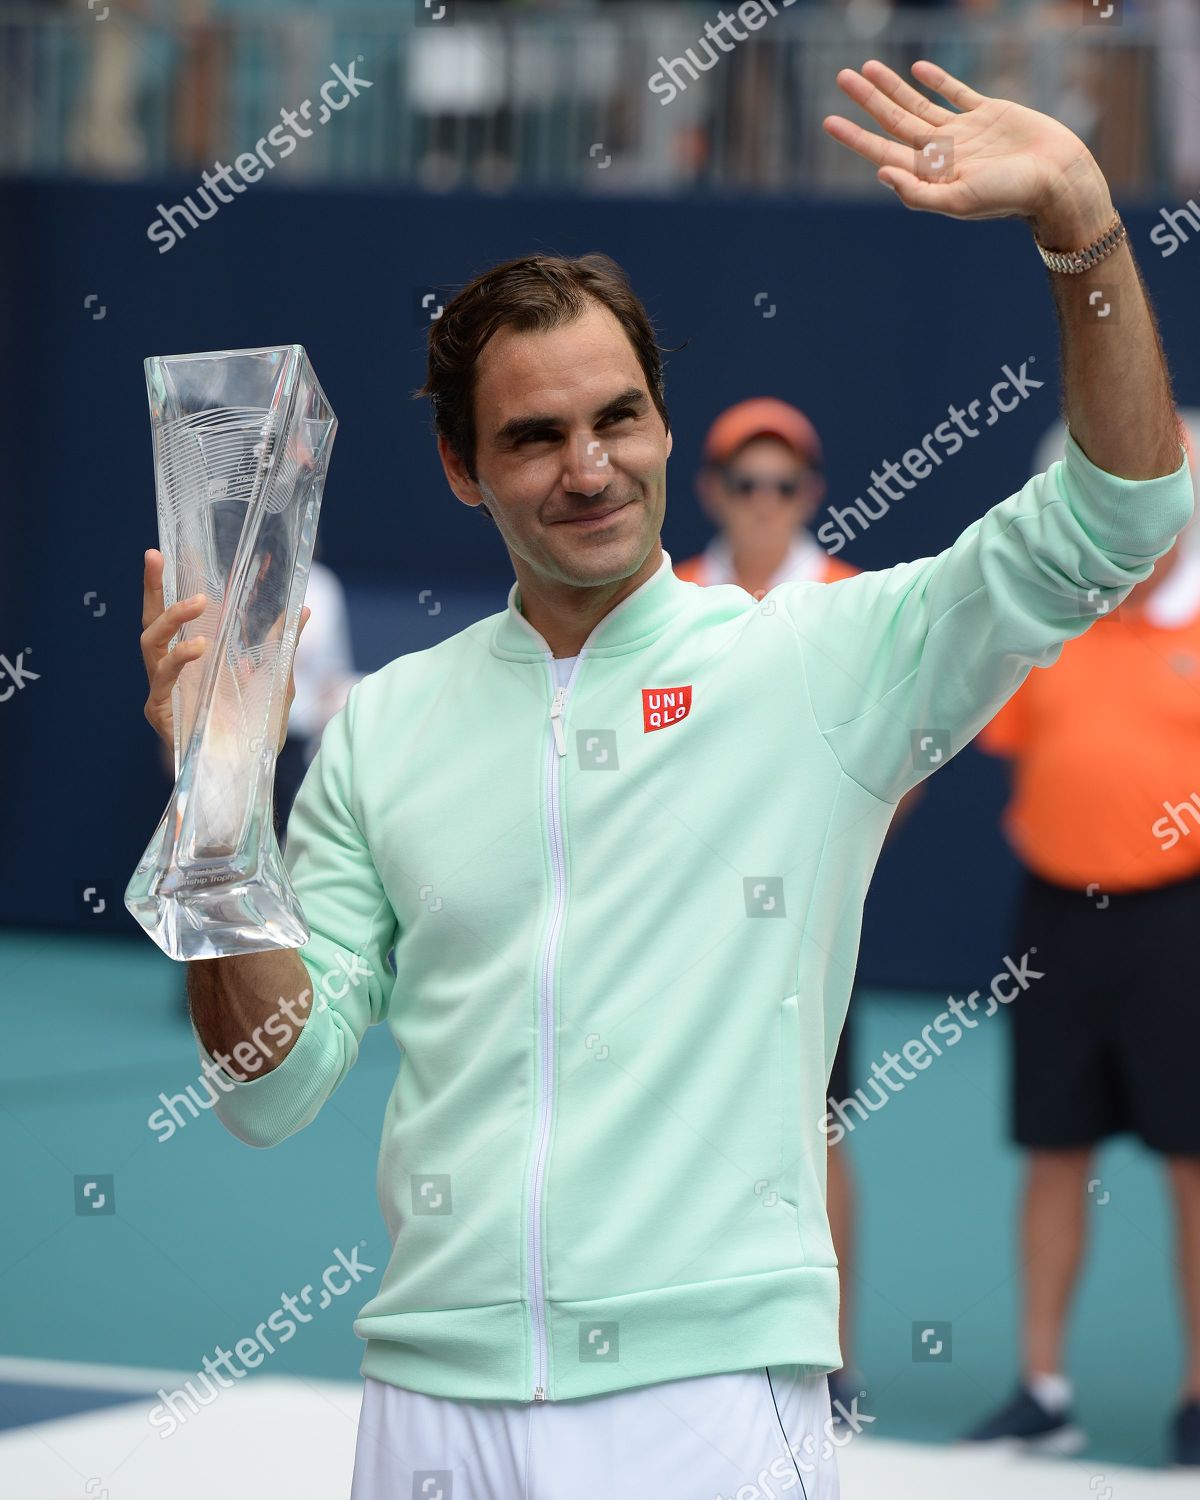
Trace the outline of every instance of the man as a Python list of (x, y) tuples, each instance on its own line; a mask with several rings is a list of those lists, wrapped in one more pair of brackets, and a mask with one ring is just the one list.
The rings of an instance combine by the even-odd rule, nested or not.
[[(353, 1065), (365, 1027), (386, 1018), (403, 1054), (384, 1129), (377, 1183), (395, 1250), (355, 1329), (368, 1340), (353, 1500), (429, 1491), (449, 1474), (466, 1494), (583, 1500), (629, 1493), (690, 1500), (764, 1481), (821, 1500), (837, 1496), (824, 1373), (838, 1365), (836, 1267), (823, 1205), (825, 1084), (847, 1002), (865, 888), (897, 800), (930, 770), (911, 748), (934, 725), (955, 754), (1023, 680), (1090, 623), (1079, 598), (1120, 600), (1167, 548), (1193, 509), (1162, 354), (1127, 242), (1102, 261), (1103, 283), (1124, 297), (1119, 328), (1090, 322), (1078, 295), (1092, 271), (1059, 286), (1069, 438), (1063, 461), (973, 522), (943, 554), (828, 585), (783, 584), (759, 603), (735, 587), (699, 588), (676, 579), (660, 543), (670, 434), (654, 330), (623, 274), (607, 257), (528, 257), (488, 270), (452, 299), (430, 333), (428, 380), (444, 472), (456, 496), (494, 521), (517, 574), (505, 610), (362, 680), (329, 725), (292, 811), (286, 860), (313, 934), (306, 947), (192, 963), (193, 1016), (202, 1058), (226, 1092), (215, 1111), (241, 1140), (271, 1146), (308, 1123)], [(1055, 253), (1092, 246), (1113, 224), (1107, 185), (1083, 144), (1057, 122), (1008, 101), (986, 99), (929, 62), (913, 71), (963, 111), (943, 109), (874, 61), (837, 79), (898, 141), (828, 116), (828, 133), (873, 161), (909, 205), (966, 217), (1020, 214)], [(165, 647), (194, 602), (165, 611), (148, 564), (143, 645), (151, 685), (146, 714), (163, 733), (176, 666)], [(924, 183), (908, 172), (930, 128), (954, 140), (954, 179)]]
[(977, 1442), (1012, 1442), (1061, 1453), (1079, 1450), (1086, 1438), (1074, 1419), (1072, 1383), (1064, 1373), (1063, 1344), (1068, 1314), (1083, 1261), (1089, 1210), (1121, 1195), (1094, 1162), (1097, 1145), (1111, 1135), (1131, 1130), (1166, 1164), (1177, 1220), (1177, 1262), (1186, 1351), (1181, 1394), (1170, 1425), (1169, 1451), (1177, 1464), (1200, 1465), (1200, 1117), (1194, 1075), (1200, 1032), (1196, 995), (1195, 933), (1200, 913), (1200, 559), (1200, 533), (1193, 522), (1148, 578), (1065, 649), (1051, 671), (1033, 672), (977, 739), (982, 749), (1012, 759), (1015, 789), (1005, 815), (1005, 831), (1025, 870), (1013, 952), (1037, 951), (1041, 980), (1014, 1001), (1013, 1139), (1029, 1153), (1022, 1210), (1023, 1374), (1015, 1396), (968, 1435)]

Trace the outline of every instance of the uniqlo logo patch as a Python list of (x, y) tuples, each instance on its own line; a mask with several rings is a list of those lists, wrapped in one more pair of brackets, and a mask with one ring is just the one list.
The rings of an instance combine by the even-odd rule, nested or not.
[(688, 716), (692, 700), (692, 685), (682, 687), (647, 689), (642, 689), (644, 733), (670, 726)]

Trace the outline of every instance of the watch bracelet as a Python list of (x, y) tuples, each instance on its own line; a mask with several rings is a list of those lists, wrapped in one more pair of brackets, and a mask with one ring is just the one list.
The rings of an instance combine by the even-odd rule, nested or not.
[(1111, 254), (1127, 236), (1127, 230), (1118, 213), (1114, 213), (1113, 220), (1105, 232), (1089, 245), (1080, 249), (1065, 251), (1049, 250), (1035, 237), (1035, 244), (1044, 263), (1050, 270), (1065, 274), (1079, 274), (1090, 269)]

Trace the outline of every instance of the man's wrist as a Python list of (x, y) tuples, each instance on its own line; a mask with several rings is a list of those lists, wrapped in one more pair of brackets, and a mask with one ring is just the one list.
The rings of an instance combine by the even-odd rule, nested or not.
[(1112, 223), (1115, 211), (1105, 178), (1097, 166), (1084, 171), (1076, 181), (1064, 184), (1052, 198), (1027, 220), (1038, 242), (1049, 250), (1067, 251), (1084, 248), (1103, 235)]

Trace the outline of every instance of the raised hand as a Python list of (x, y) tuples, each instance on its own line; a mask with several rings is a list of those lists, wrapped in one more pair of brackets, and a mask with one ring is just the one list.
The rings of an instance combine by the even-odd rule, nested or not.
[(965, 219), (1017, 216), (1030, 221), (1043, 244), (1064, 249), (1063, 237), (1090, 240), (1106, 230), (1114, 212), (1105, 180), (1088, 148), (1071, 130), (1049, 116), (1016, 103), (982, 95), (932, 62), (921, 60), (911, 66), (916, 79), (957, 107), (950, 110), (923, 95), (880, 61), (865, 62), (861, 72), (846, 67), (836, 75), (839, 87), (887, 130), (887, 137), (836, 115), (825, 116), (823, 127), (834, 139), (878, 166), (877, 180), (894, 189), (908, 207)]

